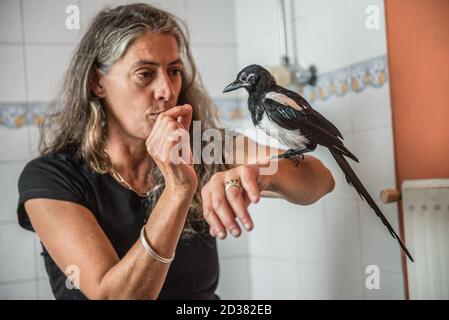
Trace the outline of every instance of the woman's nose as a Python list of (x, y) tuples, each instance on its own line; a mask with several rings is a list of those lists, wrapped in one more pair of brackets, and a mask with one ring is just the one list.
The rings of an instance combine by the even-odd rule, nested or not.
[(174, 94), (172, 82), (167, 74), (163, 73), (158, 77), (158, 81), (156, 85), (155, 94), (156, 101), (157, 100), (163, 100), (168, 101), (172, 98)]

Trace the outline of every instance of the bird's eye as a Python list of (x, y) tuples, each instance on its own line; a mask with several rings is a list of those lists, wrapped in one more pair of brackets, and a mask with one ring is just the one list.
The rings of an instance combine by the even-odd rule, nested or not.
[(255, 76), (254, 74), (250, 74), (247, 79), (247, 82), (251, 84), (254, 84), (256, 79), (255, 80)]
[(247, 79), (246, 75), (244, 75), (242, 74), (239, 78), (240, 81), (242, 82), (246, 82), (247, 80)]

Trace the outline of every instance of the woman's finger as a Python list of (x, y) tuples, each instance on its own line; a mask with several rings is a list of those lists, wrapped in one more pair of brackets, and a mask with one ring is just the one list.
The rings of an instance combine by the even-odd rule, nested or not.
[[(225, 192), (228, 202), (238, 218), (247, 231), (251, 230), (253, 226), (253, 223), (244, 200), (243, 195), (242, 189), (236, 186), (231, 186), (233, 187), (228, 188)], [(225, 181), (231, 179), (227, 175)]]
[(211, 191), (211, 204), (212, 208), (215, 212), (220, 220), (227, 230), (229, 230), (233, 236), (237, 237), (241, 234), (241, 230), (235, 219), (236, 217), (234, 212), (228, 202), (224, 189), (223, 185), (219, 185), (215, 184), (215, 187)]
[(248, 207), (251, 202), (251, 201), (248, 196), (247, 192), (244, 190), (243, 189), (242, 194), (244, 201), (246, 207)]
[(187, 104), (185, 104), (184, 107), (188, 109), (186, 113), (181, 115), (182, 116), (178, 116), (177, 121), (187, 130), (189, 130), (191, 123), (192, 119), (192, 115), (193, 111), (191, 105)]
[(242, 166), (240, 170), (241, 182), (242, 187), (246, 190), (250, 199), (253, 203), (257, 203), (260, 199), (260, 191), (259, 187), (257, 183), (257, 173), (252, 170), (252, 169), (245, 166)]
[(191, 121), (192, 119), (192, 108), (190, 105), (186, 104), (185, 105), (179, 106), (174, 107), (160, 114), (159, 116), (167, 116), (178, 122), (184, 129), (189, 130)]
[(212, 208), (210, 199), (210, 195), (207, 191), (207, 189), (203, 188), (202, 192), (201, 190), (202, 199), (203, 215), (207, 223), (208, 223), (213, 234), (211, 235), (215, 236), (217, 235), (221, 238), (219, 239), (224, 239), (226, 236), (226, 230), (225, 228), (216, 214)]

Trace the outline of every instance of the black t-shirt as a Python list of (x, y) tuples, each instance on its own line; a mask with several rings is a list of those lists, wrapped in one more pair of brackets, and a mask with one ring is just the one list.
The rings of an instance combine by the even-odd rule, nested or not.
[[(86, 163), (76, 159), (71, 152), (60, 152), (42, 156), (29, 162), (24, 169), (19, 179), (19, 200), (17, 212), (20, 226), (30, 231), (34, 231), (24, 206), (25, 201), (35, 198), (44, 198), (69, 201), (82, 205), (91, 211), (121, 259), (139, 239), (140, 230), (144, 224), (149, 211), (154, 205), (154, 197), (143, 198), (119, 184), (108, 174), (98, 174), (91, 170)], [(197, 234), (192, 238), (181, 237), (176, 249), (175, 258), (172, 262), (158, 299), (216, 299), (220, 298), (215, 294), (219, 276), (218, 254), (215, 239), (208, 234), (202, 235)], [(52, 289), (56, 299), (88, 299), (81, 291), (76, 289), (68, 289), (66, 285), (67, 277), (58, 267), (42, 244), (42, 254)]]

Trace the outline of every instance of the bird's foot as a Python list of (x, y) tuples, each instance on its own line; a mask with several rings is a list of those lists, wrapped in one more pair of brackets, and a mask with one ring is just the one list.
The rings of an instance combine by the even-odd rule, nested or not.
[(294, 149), (288, 149), (287, 151), (281, 154), (271, 157), (270, 160), (273, 159), (287, 159), (293, 162), (296, 168), (298, 166), (299, 162), (298, 158), (301, 157), (303, 161), (304, 159), (304, 154), (300, 150)]

